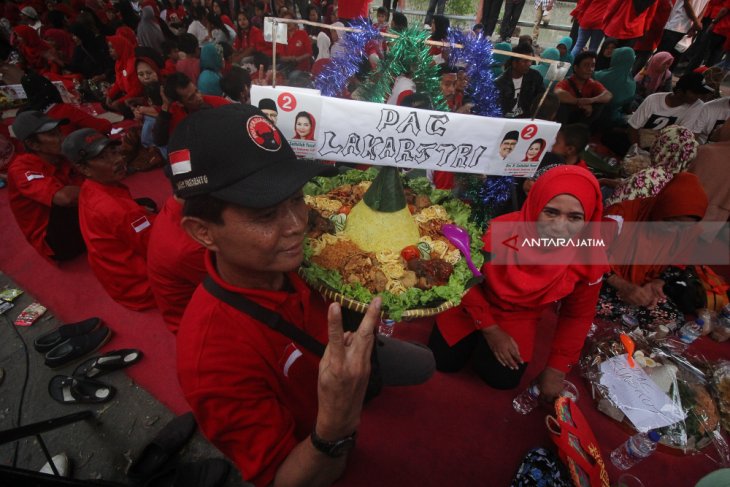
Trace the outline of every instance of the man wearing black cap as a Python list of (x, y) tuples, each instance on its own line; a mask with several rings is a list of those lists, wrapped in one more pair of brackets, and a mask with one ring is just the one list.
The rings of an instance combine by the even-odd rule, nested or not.
[[(342, 474), (348, 454), (354, 446), (368, 379), (380, 298), (374, 299), (356, 332), (343, 333), (341, 307), (328, 304), (299, 278), (296, 271), (303, 259), (308, 210), (301, 189), (310, 178), (331, 172), (331, 168), (314, 161), (298, 160), (281, 133), (260, 110), (246, 105), (233, 105), (195, 113), (180, 124), (169, 144), (175, 194), (184, 199), (182, 225), (191, 237), (207, 249), (206, 266), (210, 279), (197, 289), (187, 307), (177, 335), (178, 373), (181, 387), (205, 436), (235, 462), (245, 480), (260, 486), (277, 485), (328, 486)], [(425, 382), (434, 370), (433, 357), (429, 350), (393, 340), (376, 347), (385, 385)], [(386, 373), (394, 369), (387, 350), (396, 350), (400, 360), (396, 370), (403, 374), (398, 380)], [(323, 356), (313, 352), (298, 333), (322, 344)], [(273, 323), (292, 326), (288, 332), (272, 328)]]
[(629, 126), (629, 135), (632, 143), (639, 143), (639, 129), (645, 129), (658, 131), (670, 125), (677, 124), (698, 133), (702, 132), (701, 123), (701, 115), (704, 105), (700, 98), (704, 94), (710, 93), (714, 90), (706, 83), (702, 74), (691, 72), (682, 76), (676, 83), (672, 93), (654, 93), (646, 98), (628, 120)]
[(66, 120), (54, 120), (37, 111), (27, 111), (18, 115), (12, 126), (14, 135), (25, 144), (27, 152), (16, 157), (9, 166), (8, 174), (9, 203), (18, 225), (28, 241), (42, 256), (57, 261), (67, 260), (82, 254), (85, 249), (79, 226), (78, 209), (78, 195), (83, 178), (74, 172), (71, 166), (62, 154), (61, 147), (63, 137), (59, 128)]
[(139, 311), (151, 308), (155, 305), (147, 278), (146, 259), (148, 242), (153, 215), (133, 200), (127, 187), (120, 183), (126, 175), (126, 164), (119, 150), (119, 141), (110, 140), (98, 132), (88, 128), (74, 131), (63, 142), (62, 149), (65, 156), (74, 163), (75, 168), (86, 177), (79, 195), (79, 216), (81, 231), (88, 249), (88, 260), (93, 272), (104, 288), (114, 300), (132, 310)]
[(269, 119), (276, 126), (278, 119), (278, 110), (275, 101), (269, 98), (264, 98), (259, 100), (258, 107)]
[(504, 160), (513, 151), (516, 146), (519, 139), (519, 132), (515, 130), (506, 133), (502, 140), (500, 144), (499, 151), (500, 157)]

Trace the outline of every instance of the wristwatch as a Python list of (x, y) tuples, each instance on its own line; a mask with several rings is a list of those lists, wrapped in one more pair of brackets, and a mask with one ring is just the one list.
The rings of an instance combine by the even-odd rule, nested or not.
[(335, 441), (327, 441), (318, 436), (314, 428), (310, 436), (313, 446), (319, 451), (330, 457), (335, 458), (341, 457), (345, 453), (355, 447), (357, 432), (353, 432), (351, 435)]

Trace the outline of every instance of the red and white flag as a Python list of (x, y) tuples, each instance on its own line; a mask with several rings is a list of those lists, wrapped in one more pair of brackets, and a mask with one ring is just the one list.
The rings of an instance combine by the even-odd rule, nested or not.
[(136, 233), (139, 233), (147, 228), (151, 226), (151, 224), (149, 220), (144, 216), (142, 216), (131, 223), (132, 228), (133, 228)]
[(171, 169), (173, 175), (177, 175), (187, 173), (192, 170), (191, 166), (190, 151), (187, 149), (180, 149), (182, 150), (175, 151), (169, 154), (169, 158)]
[(25, 174), (27, 181), (32, 181), (36, 179), (42, 179), (45, 177), (43, 173), (39, 172), (31, 171), (27, 171)]

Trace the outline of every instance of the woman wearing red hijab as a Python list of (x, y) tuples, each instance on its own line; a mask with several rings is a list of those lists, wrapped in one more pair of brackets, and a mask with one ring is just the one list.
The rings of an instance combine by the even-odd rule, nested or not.
[(117, 35), (107, 37), (110, 55), (115, 61), (115, 83), (108, 89), (106, 104), (113, 110), (119, 112), (128, 112), (125, 102), (129, 99), (141, 96), (143, 90), (138, 78), (135, 67), (135, 62), (134, 47), (122, 36)]
[[(624, 201), (609, 207), (605, 210), (606, 219), (615, 222), (615, 237), (608, 250), (612, 262), (611, 271), (601, 292), (598, 315), (610, 319), (616, 319), (625, 314), (634, 316), (641, 325), (672, 325), (682, 321), (683, 315), (677, 305), (665, 295), (666, 283), (677, 280), (682, 271), (669, 263), (681, 264), (684, 256), (693, 249), (701, 230), (698, 226), (692, 229), (690, 223), (700, 221), (704, 216), (708, 206), (708, 198), (698, 178), (693, 174), (683, 172), (674, 176), (655, 197)], [(664, 229), (646, 225), (636, 225), (637, 222), (684, 222), (681, 227)], [(635, 262), (630, 265), (618, 265), (622, 262)]]
[(133, 47), (133, 48), (138, 46), (138, 40), (135, 31), (129, 27), (125, 25), (126, 26), (121, 26), (116, 29), (115, 34), (116, 36), (120, 36), (126, 39)]
[(295, 119), (295, 134), (294, 139), (309, 140), (314, 140), (316, 124), (314, 117), (310, 113), (303, 111), (298, 113)]
[(27, 67), (42, 73), (50, 72), (55, 73), (59, 73), (59, 66), (52, 61), (57, 55), (54, 48), (40, 38), (36, 30), (26, 25), (19, 25), (13, 28), (14, 40), (14, 45), (23, 57)]
[[(463, 299), (461, 306), (438, 315), (429, 343), (435, 357), (438, 370), (454, 373), (471, 361), (478, 375), (490, 386), (500, 389), (516, 388), (532, 357), (541, 313), (557, 301), (561, 301), (558, 323), (547, 364), (538, 380), (542, 398), (554, 399), (564, 387), (562, 381), (566, 373), (577, 360), (594, 314), (603, 274), (608, 270), (603, 249), (596, 247), (536, 247), (522, 246), (518, 239), (555, 238), (600, 238), (598, 226), (603, 210), (599, 183), (589, 171), (575, 166), (559, 166), (547, 172), (535, 182), (521, 210), (493, 219), (483, 240), (491, 258), (483, 267), (484, 282), (470, 291)], [(519, 249), (500, 243), (511, 235), (517, 235), (515, 242)]]

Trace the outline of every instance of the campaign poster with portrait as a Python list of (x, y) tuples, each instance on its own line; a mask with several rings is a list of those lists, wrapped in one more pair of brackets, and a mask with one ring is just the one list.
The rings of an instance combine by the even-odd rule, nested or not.
[(317, 127), (322, 119), (322, 103), (319, 91), (310, 89), (286, 87), (283, 89), (257, 86), (251, 93), (251, 104), (257, 106), (269, 116), (288, 141), (298, 158), (315, 159), (317, 143)]
[(504, 163), (504, 174), (509, 176), (530, 177), (537, 169), (545, 153), (549, 151), (555, 141), (556, 131), (552, 128), (528, 119), (510, 119), (505, 121), (504, 127), (499, 140), (498, 153)]

